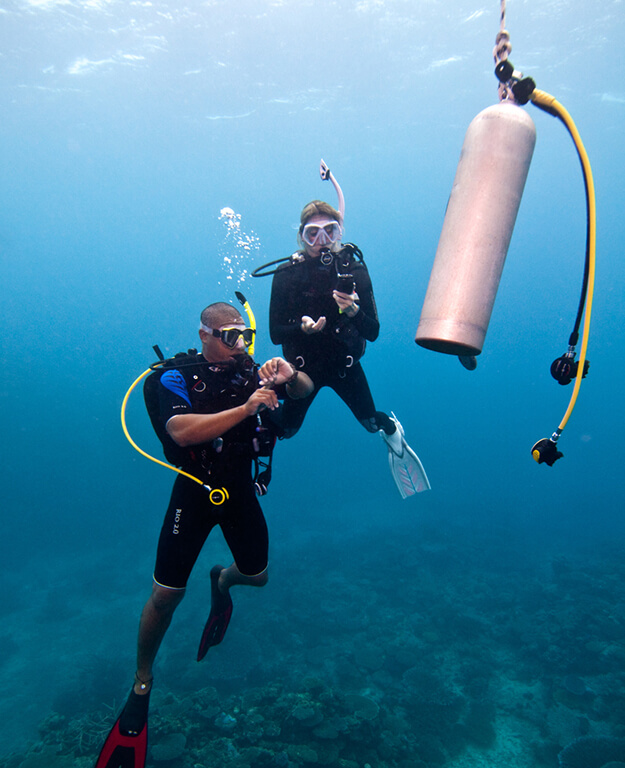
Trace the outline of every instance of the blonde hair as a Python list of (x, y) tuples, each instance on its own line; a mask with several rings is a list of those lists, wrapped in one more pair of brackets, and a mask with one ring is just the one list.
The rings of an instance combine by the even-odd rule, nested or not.
[(315, 215), (324, 215), (336, 221), (342, 226), (342, 217), (338, 211), (326, 202), (319, 200), (315, 200), (308, 203), (303, 209), (300, 216), (300, 225), (299, 232), (301, 233), (306, 223)]

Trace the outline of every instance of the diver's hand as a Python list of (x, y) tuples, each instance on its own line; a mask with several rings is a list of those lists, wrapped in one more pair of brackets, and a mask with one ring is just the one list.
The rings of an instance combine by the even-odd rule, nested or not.
[(272, 389), (263, 387), (255, 391), (249, 398), (243, 406), (246, 412), (247, 416), (254, 416), (260, 411), (266, 409), (275, 410), (278, 406), (278, 399), (276, 394)]
[(333, 297), (341, 312), (350, 318), (356, 315), (360, 308), (358, 303), (359, 297), (355, 291), (351, 294), (344, 293), (334, 290), (333, 293)]
[(259, 379), (261, 385), (268, 388), (278, 386), (285, 383), (291, 379), (293, 379), (295, 368), (283, 358), (279, 357), (274, 357), (262, 365), (258, 371)]
[(313, 321), (312, 317), (306, 316), (302, 316), (301, 321), (301, 329), (304, 333), (309, 334), (316, 333), (322, 331), (326, 324), (326, 320), (325, 316), (319, 317), (317, 321)]

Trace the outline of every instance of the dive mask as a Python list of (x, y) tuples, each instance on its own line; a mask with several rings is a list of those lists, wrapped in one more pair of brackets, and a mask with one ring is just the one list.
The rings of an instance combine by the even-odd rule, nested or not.
[(232, 328), (213, 329), (201, 323), (200, 328), (214, 337), (219, 339), (224, 345), (231, 349), (235, 348), (241, 336), (247, 348), (254, 342), (255, 329), (250, 328), (241, 329), (232, 327)]
[(315, 223), (310, 223), (305, 225), (302, 230), (301, 235), (302, 240), (308, 245), (312, 247), (319, 245), (328, 245), (336, 242), (340, 239), (342, 232), (340, 224), (336, 221), (329, 221), (325, 224)]

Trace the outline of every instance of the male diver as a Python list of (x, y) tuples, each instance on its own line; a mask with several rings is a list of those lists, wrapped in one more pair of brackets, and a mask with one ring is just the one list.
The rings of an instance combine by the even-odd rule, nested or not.
[[(272, 418), (281, 398), (301, 398), (313, 389), (310, 380), (281, 357), (275, 357), (258, 367), (251, 356), (255, 329), (247, 327), (238, 311), (228, 303), (214, 303), (203, 309), (200, 328), (201, 353), (175, 356), (147, 379), (144, 390), (150, 414), (168, 460), (184, 470), (176, 478), (158, 543), (152, 590), (141, 614), (134, 685), (123, 710), (101, 752), (95, 768), (141, 768), (145, 764), (149, 699), (153, 683), (153, 664), (175, 610), (183, 598), (190, 573), (213, 526), (219, 525), (235, 561), (228, 567), (217, 565), (211, 569), (211, 608), (198, 651), (198, 662), (210, 648), (223, 640), (232, 612), (231, 588), (236, 585), (263, 586), (267, 583), (268, 531), (256, 493), (267, 490), (251, 471), (259, 456), (269, 456), (280, 430)], [(154, 391), (155, 405), (151, 406), (148, 390)]]

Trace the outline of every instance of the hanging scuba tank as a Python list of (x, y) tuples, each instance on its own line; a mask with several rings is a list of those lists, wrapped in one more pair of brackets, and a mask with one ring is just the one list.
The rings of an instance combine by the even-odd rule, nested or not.
[(435, 351), (462, 356), (479, 355), (482, 349), (535, 145), (536, 133), (533, 121), (526, 111), (512, 102), (501, 102), (482, 111), (473, 119), (466, 134), (446, 213), (415, 340), (421, 346)]
[[(423, 347), (457, 356), (468, 371), (476, 368), (476, 356), (481, 352), (534, 148), (536, 132), (532, 120), (520, 107), (530, 101), (537, 107), (560, 120), (573, 139), (583, 172), (586, 202), (587, 233), (581, 296), (567, 352), (552, 363), (550, 372), (560, 385), (575, 383), (566, 412), (551, 436), (537, 441), (531, 451), (534, 461), (552, 466), (563, 455), (557, 448), (557, 443), (571, 415), (579, 393), (581, 382), (588, 372), (587, 350), (594, 289), (596, 253), (596, 200), (590, 162), (577, 128), (567, 110), (551, 95), (536, 88), (534, 80), (516, 71), (510, 59), (510, 36), (505, 27), (505, 0), (501, 0), (500, 27), (493, 51), (500, 103), (479, 113), (467, 130), (415, 339)], [(575, 351), (583, 318), (583, 333), (579, 360), (575, 362)]]

